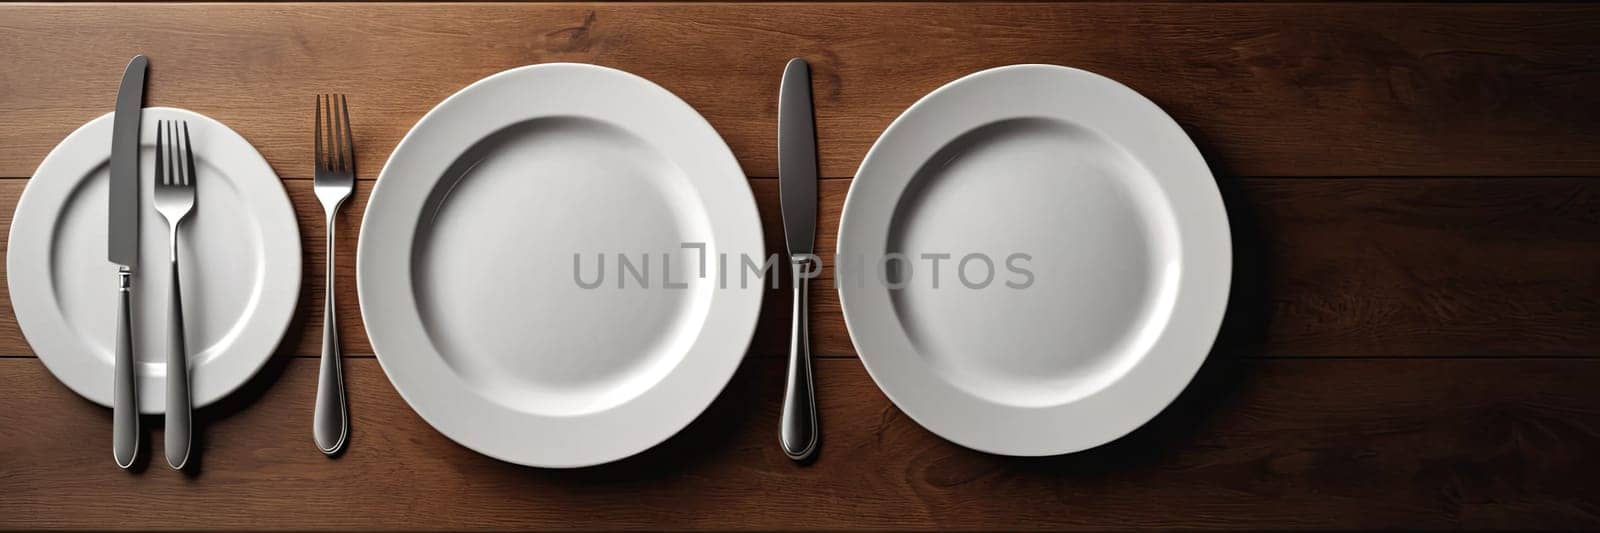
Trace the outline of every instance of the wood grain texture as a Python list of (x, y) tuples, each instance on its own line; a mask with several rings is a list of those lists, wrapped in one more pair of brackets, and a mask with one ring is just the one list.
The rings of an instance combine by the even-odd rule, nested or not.
[(710, 411), (665, 444), (619, 463), (572, 472), (520, 468), (476, 454), (446, 439), (409, 410), (370, 358), (347, 361), (353, 430), (349, 453), (333, 461), (316, 452), (308, 436), (316, 361), (280, 357), (265, 379), (272, 387), (202, 414), (199, 473), (185, 477), (157, 464), (133, 475), (114, 468), (103, 443), (109, 442), (109, 412), (72, 395), (32, 359), (0, 359), (0, 390), (6, 391), (0, 418), (0, 528), (49, 527), (82, 528), (451, 529), (1096, 529), (1133, 527), (1358, 528), (1595, 528), (1600, 519), (1600, 406), (1593, 395), (1600, 360), (1276, 360), (1209, 366), (1169, 411), (1125, 439), (1086, 453), (1047, 459), (1000, 458), (959, 448), (923, 430), (884, 399), (856, 360), (831, 359), (817, 364), (818, 397), (826, 441), (816, 464), (793, 466), (775, 445), (782, 361), (751, 358)]
[[(108, 458), (109, 411), (73, 395), (32, 356), (5, 295), (0, 311), (0, 528), (372, 530), (510, 529), (991, 530), (1170, 528), (1600, 529), (1600, 187), (1600, 3), (1174, 3), (1137, 1), (1104, 3), (102, 4), (0, 4), (0, 178), (24, 178), (71, 129), (109, 110), (128, 56), (152, 56), (148, 104), (182, 106), (220, 119), (251, 141), (282, 176), (298, 215), (305, 253), (300, 311), (279, 353), (244, 390), (199, 413), (198, 471), (184, 476), (156, 464), (123, 473)], [(1151, 97), (1192, 135), (1219, 178), (1233, 233), (1235, 273), (1228, 314), (1206, 366), (1170, 409), (1128, 437), (1092, 451), (1055, 458), (1003, 458), (962, 449), (927, 432), (889, 403), (855, 358), (829, 270), (813, 286), (811, 318), (823, 439), (819, 460), (802, 468), (784, 458), (775, 439), (789, 323), (788, 294), (769, 292), (748, 358), (713, 407), (680, 434), (632, 459), (578, 471), (537, 470), (497, 462), (453, 443), (418, 418), (385, 379), (362, 327), (354, 281), (357, 228), (379, 169), (403, 134), (440, 99), (489, 74), (525, 64), (570, 60), (618, 67), (655, 81), (693, 104), (727, 140), (750, 179), (771, 253), (783, 249), (776, 176), (776, 97), (782, 64), (795, 55), (813, 62), (822, 174), (817, 247), (830, 263), (851, 174), (884, 126), (927, 91), (975, 70), (1013, 63), (1056, 63), (1103, 73)], [(309, 180), (311, 95), (331, 91), (350, 95), (362, 181), (339, 222), (338, 294), (353, 426), (350, 451), (331, 461), (314, 450), (309, 431), (317, 361), (319, 348), (324, 226)], [(13, 212), (26, 179), (0, 179), (0, 211)], [(159, 454), (160, 418), (147, 418), (146, 459)], [(0, 254), (6, 253), (11, 217), (0, 220)]]
[[(1600, 351), (1600, 192), (1600, 180), (1576, 178), (1428, 179), (1225, 179), (1221, 181), (1234, 235), (1236, 275), (1227, 324), (1237, 349), (1252, 356), (1592, 356)], [(300, 220), (305, 258), (300, 314), (282, 350), (309, 357), (319, 354), (324, 258), (322, 212), (306, 179), (284, 181)], [(351, 355), (372, 354), (360, 316), (354, 276), (357, 231), (373, 182), (361, 182), (339, 221), (338, 288), (343, 347)], [(812, 284), (813, 353), (824, 356), (854, 355), (829, 268)], [(785, 292), (769, 291), (751, 353), (760, 357), (787, 354), (789, 301)], [(830, 266), (849, 180), (824, 180), (820, 187), (818, 250)], [(782, 253), (781, 222), (776, 179), (751, 179), (770, 253)], [(31, 355), (4, 295), (6, 305), (0, 311), (0, 354)], [(0, 210), (11, 212), (26, 180), (0, 180)], [(570, 256), (558, 251), (552, 260), (567, 264)]]
[(78, 125), (109, 110), (126, 59), (139, 51), (152, 57), (147, 103), (184, 107), (219, 118), (252, 141), (281, 173), (308, 170), (312, 94), (348, 93), (359, 142), (360, 175), (373, 178), (400, 137), (436, 102), (479, 78), (514, 66), (555, 61), (590, 62), (628, 70), (662, 84), (702, 112), (727, 140), (749, 175), (775, 176), (776, 96), (783, 61), (798, 55), (813, 62), (822, 173), (833, 178), (851, 176), (871, 143), (893, 118), (928, 91), (973, 71), (1012, 63), (1055, 63), (1097, 71), (1139, 90), (1169, 111), (1201, 145), (1213, 166), (1229, 174), (1251, 176), (1600, 175), (1600, 48), (1600, 6), (1577, 4), (1284, 4), (1052, 3), (1040, 4), (872, 3), (866, 4), (538, 4), (15, 5), (0, 7), (0, 54), (8, 70), (0, 81), (0, 176), (29, 176), (50, 146)]

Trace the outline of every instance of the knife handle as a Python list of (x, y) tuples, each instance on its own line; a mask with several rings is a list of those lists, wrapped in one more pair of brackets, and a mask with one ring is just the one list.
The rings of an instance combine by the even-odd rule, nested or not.
[(125, 267), (119, 271), (118, 312), (116, 331), (114, 359), (113, 412), (113, 447), (114, 457), (120, 468), (127, 469), (132, 466), (137, 455), (139, 436), (139, 412), (136, 387), (137, 373), (134, 364), (131, 319), (131, 271)]
[(810, 259), (806, 257), (793, 257), (791, 261), (794, 289), (794, 300), (788, 372), (781, 418), (780, 443), (786, 455), (794, 461), (804, 461), (810, 458), (815, 451), (819, 439), (809, 346), (807, 293)]
[(183, 469), (190, 454), (192, 429), (192, 403), (182, 307), (178, 261), (175, 256), (171, 262), (171, 272), (167, 328), (167, 394), (165, 410), (164, 452), (169, 465), (174, 471)]

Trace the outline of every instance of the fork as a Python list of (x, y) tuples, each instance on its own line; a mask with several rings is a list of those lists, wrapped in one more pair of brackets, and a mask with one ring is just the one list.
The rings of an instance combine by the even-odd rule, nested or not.
[[(189, 459), (192, 433), (190, 385), (182, 308), (178, 255), (178, 239), (180, 223), (196, 204), (195, 183), (196, 173), (192, 147), (186, 121), (159, 121), (157, 133), (156, 181), (154, 195), (155, 206), (169, 224), (170, 285), (167, 327), (167, 395), (165, 413), (165, 455), (171, 469), (181, 470)], [(177, 132), (180, 125), (182, 129), (181, 143)]]
[(349, 125), (349, 116), (344, 95), (318, 95), (316, 103), (315, 140), (315, 173), (314, 190), (326, 213), (327, 242), (322, 353), (313, 420), (314, 437), (319, 450), (330, 456), (338, 453), (346, 444), (349, 423), (342, 376), (335, 306), (335, 236), (334, 226), (338, 209), (351, 194), (354, 187), (355, 164), (353, 143)]

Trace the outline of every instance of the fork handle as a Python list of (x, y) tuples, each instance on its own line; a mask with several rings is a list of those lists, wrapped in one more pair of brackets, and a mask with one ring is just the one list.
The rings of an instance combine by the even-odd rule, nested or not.
[(134, 366), (132, 343), (131, 310), (131, 271), (125, 267), (119, 271), (119, 290), (114, 359), (113, 416), (113, 445), (114, 459), (123, 470), (131, 467), (137, 455), (139, 440), (139, 409), (137, 405), (137, 372)]
[(167, 324), (167, 393), (165, 413), (165, 455), (170, 467), (175, 470), (183, 469), (190, 455), (192, 439), (192, 403), (183, 314), (178, 260), (174, 255), (170, 263), (170, 285)]
[(348, 416), (341, 367), (341, 356), (338, 339), (337, 320), (335, 310), (335, 247), (334, 224), (337, 211), (331, 211), (327, 217), (327, 244), (325, 286), (325, 303), (323, 317), (323, 337), (318, 384), (313, 415), (314, 437), (319, 450), (330, 456), (339, 452), (345, 445), (348, 434)]

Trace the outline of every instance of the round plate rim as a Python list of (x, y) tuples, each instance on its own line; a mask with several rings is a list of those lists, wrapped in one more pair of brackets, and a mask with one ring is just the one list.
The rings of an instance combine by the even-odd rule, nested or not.
[[(728, 203), (706, 210), (721, 210), (751, 223), (741, 226), (709, 220), (714, 234), (728, 237), (727, 253), (766, 253), (754, 196), (738, 163), (723, 139), (693, 107), (658, 84), (632, 73), (598, 65), (574, 63), (545, 63), (512, 68), (484, 77), (445, 98), (414, 124), (390, 155), (371, 193), (360, 232), (356, 261), (358, 295), (369, 339), (387, 378), (411, 408), (439, 432), (464, 447), (505, 462), (544, 468), (577, 468), (612, 462), (641, 453), (672, 437), (703, 413), (732, 379), (753, 337), (762, 299), (764, 276), (752, 287), (714, 289), (706, 324), (696, 330), (703, 339), (711, 329), (725, 329), (716, 343), (725, 347), (727, 354), (703, 357), (692, 364), (709, 367), (690, 401), (680, 402), (682, 409), (665, 413), (661, 420), (649, 420), (651, 433), (623, 443), (607, 442), (608, 451), (595, 451), (602, 446), (543, 446), (538, 440), (518, 446), (505, 445), (512, 433), (526, 433), (531, 425), (551, 425), (584, 418), (599, 419), (625, 407), (634, 409), (670, 379), (678, 392), (683, 392), (683, 361), (634, 399), (597, 413), (565, 417), (539, 416), (489, 402), (472, 404), (487, 412), (474, 414), (519, 422), (508, 426), (462, 423), (426, 395), (438, 384), (428, 385), (411, 379), (409, 365), (433, 365), (440, 357), (430, 343), (407, 344), (387, 337), (407, 334), (394, 321), (419, 321), (415, 307), (400, 312), (380, 302), (393, 299), (379, 291), (379, 276), (391, 281), (410, 280), (409, 266), (380, 269), (386, 259), (409, 253), (413, 236), (415, 213), (391, 214), (381, 211), (386, 198), (393, 196), (409, 202), (416, 192), (401, 188), (420, 186), (410, 181), (437, 182), (438, 176), (418, 177), (425, 172), (402, 163), (402, 159), (415, 159), (411, 152), (426, 144), (423, 136), (455, 106), (501, 84), (537, 85), (543, 76), (600, 76), (652, 100), (659, 107), (635, 112), (647, 112), (681, 121), (683, 139), (669, 141), (675, 146), (694, 144), (706, 160), (695, 164), (714, 169), (714, 176), (690, 178), (707, 182), (737, 178), (737, 190), (729, 182), (717, 199)], [(495, 122), (512, 124), (549, 116), (584, 116), (578, 109), (594, 102), (561, 101), (559, 96), (544, 95), (551, 104), (530, 104), (519, 97), (505, 104)], [(476, 138), (438, 144), (456, 157), (477, 142)], [(528, 111), (532, 105), (566, 106), (560, 112)], [(373, 221), (398, 218), (406, 228), (388, 228)], [(633, 132), (651, 143), (664, 141)], [(722, 324), (712, 324), (713, 316), (725, 316)], [(455, 383), (461, 378), (452, 374), (446, 379)], [(397, 238), (391, 231), (413, 234)]]
[[(866, 289), (842, 282), (836, 285), (849, 336), (873, 382), (901, 411), (930, 431), (963, 447), (999, 455), (1022, 456), (1058, 455), (1093, 448), (1118, 439), (1148, 422), (1172, 403), (1187, 386), (1205, 360), (1220, 329), (1232, 281), (1232, 243), (1226, 212), (1213, 175), (1190, 137), (1164, 110), (1136, 91), (1112, 79), (1085, 70), (1047, 64), (1018, 64), (977, 71), (941, 86), (911, 105), (887, 127), (869, 150), (853, 179), (842, 210), (836, 255), (842, 258), (866, 245), (853, 236), (871, 209), (888, 209), (883, 205), (866, 205), (868, 194), (890, 195), (897, 202), (911, 176), (893, 178), (900, 189), (863, 193), (864, 183), (872, 183), (894, 145), (915, 116), (942, 112), (938, 108), (948, 95), (977, 83), (1047, 79), (1064, 80), (1095, 90), (1058, 98), (1065, 100), (1117, 99), (1124, 111), (1138, 115), (1129, 119), (1160, 132), (1166, 140), (1181, 139), (1181, 146), (1170, 146), (1172, 161), (1162, 163), (1182, 162), (1185, 176), (1155, 176), (1158, 181), (1187, 180), (1202, 181), (1209, 193), (1194, 194), (1181, 200), (1205, 225), (1198, 228), (1184, 226), (1179, 233), (1185, 280), (1193, 262), (1217, 279), (1190, 281), (1178, 288), (1180, 300), (1186, 291), (1191, 295), (1186, 304), (1194, 315), (1185, 335), (1197, 344), (1182, 359), (1167, 387), (1138, 398), (1137, 412), (1122, 417), (1059, 413), (1062, 408), (1085, 400), (1044, 408), (976, 407), (973, 396), (952, 387), (940, 389), (948, 394), (932, 399), (930, 392), (900, 384), (904, 371), (887, 363), (875, 336), (904, 334), (883, 332), (881, 314), (889, 311), (877, 307), (877, 297), (871, 298), (874, 308), (863, 308)], [(1044, 116), (1074, 121), (1072, 116), (1047, 115), (1004, 115), (980, 105), (968, 112), (986, 116), (979, 124), (1026, 116)], [(1105, 389), (1114, 388), (1135, 372), (1149, 372), (1146, 358)], [(937, 133), (946, 143), (969, 130)], [(1169, 323), (1161, 335), (1167, 337), (1175, 326)], [(954, 411), (981, 416), (951, 416)], [(877, 235), (876, 226), (867, 232)], [(1169, 203), (1179, 202), (1168, 195)], [(1070, 427), (1073, 435), (1061, 430)]]
[[(272, 179), (239, 179), (233, 186), (256, 189), (243, 200), (257, 204), (262, 210), (285, 212), (288, 223), (278, 230), (267, 230), (271, 222), (255, 221), (266, 241), (281, 233), (282, 242), (262, 244), (265, 249), (283, 248), (277, 252), (263, 253), (264, 269), (282, 273), (281, 283), (296, 290), (278, 292), (266, 287), (273, 282), (264, 279), (252, 316), (251, 324), (232, 344), (254, 348), (241, 355), (218, 354), (195, 367), (191, 373), (193, 402), (196, 408), (213, 404), (249, 383), (277, 351), (298, 310), (302, 265), (298, 218), (280, 178), (254, 146), (227, 125), (208, 116), (187, 109), (160, 106), (141, 109), (141, 129), (153, 133), (153, 121), (173, 119), (205, 124), (215, 138), (224, 140), (231, 154), (213, 159), (212, 164), (237, 169), (228, 176), (267, 176)], [(56, 145), (42, 161), (19, 198), (8, 240), (7, 283), (18, 325), (39, 360), (60, 381), (80, 396), (103, 406), (111, 406), (111, 365), (105, 365), (105, 380), (84, 374), (95, 372), (87, 362), (70, 362), (50, 353), (68, 351), (65, 338), (76, 338), (58, 314), (37, 305), (51, 296), (31, 296), (44, 285), (30, 282), (36, 271), (32, 250), (41, 245), (47, 257), (51, 239), (30, 228), (33, 220), (55, 220), (48, 206), (64, 194), (70, 196), (82, 178), (69, 184), (37, 179), (62, 171), (61, 166), (83, 167), (88, 160), (101, 161), (110, 159), (109, 138), (113, 113), (108, 112), (81, 125)], [(140, 396), (164, 397), (165, 377), (139, 374)], [(143, 414), (163, 414), (164, 404), (141, 399), (140, 410)], [(114, 266), (107, 261), (107, 306), (113, 305)], [(280, 268), (271, 264), (277, 258), (288, 258)], [(144, 223), (165, 224), (160, 220), (140, 220)], [(106, 143), (95, 138), (104, 135)]]

